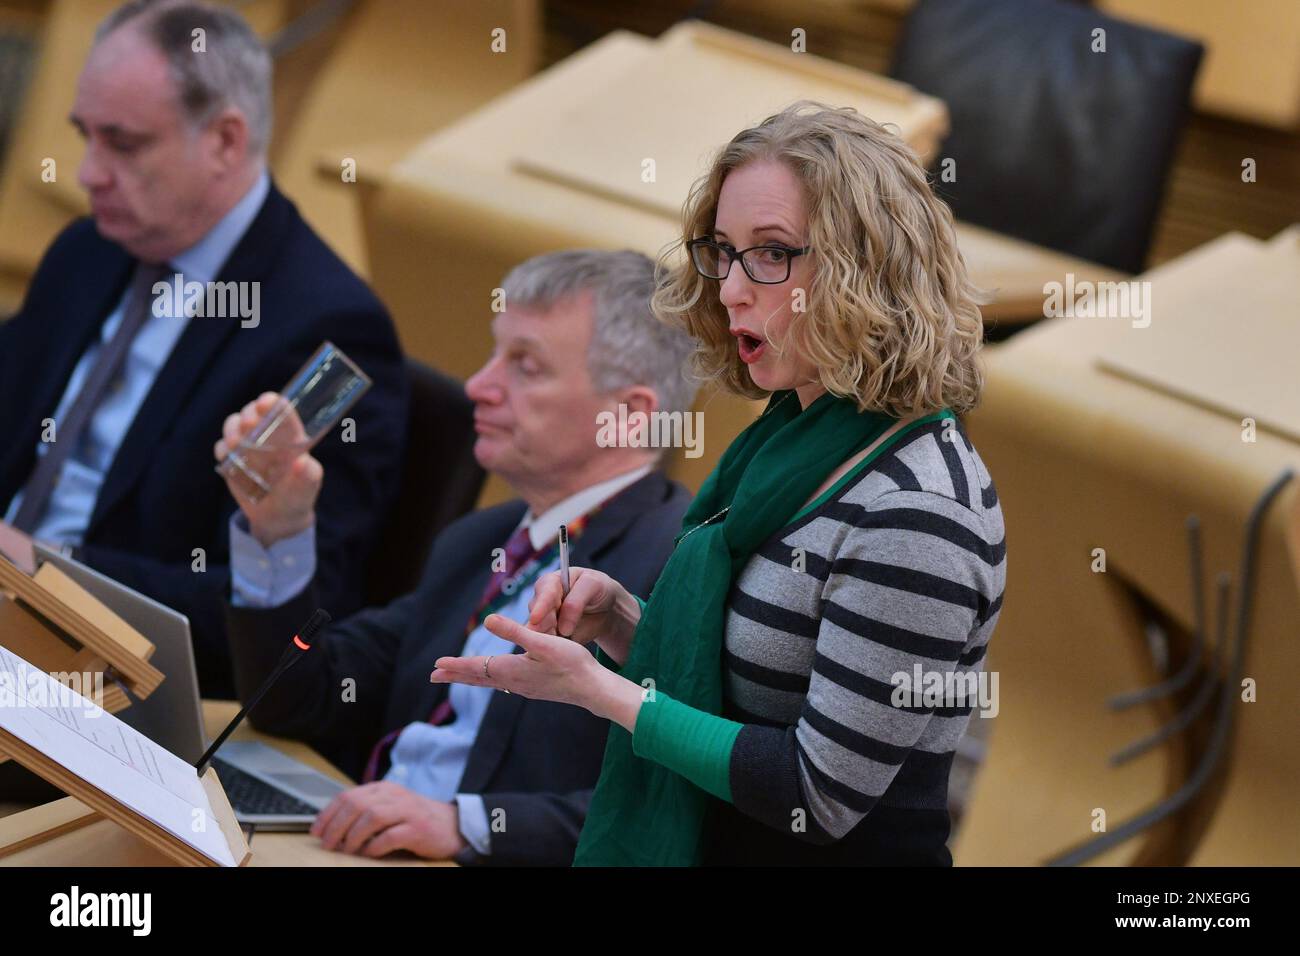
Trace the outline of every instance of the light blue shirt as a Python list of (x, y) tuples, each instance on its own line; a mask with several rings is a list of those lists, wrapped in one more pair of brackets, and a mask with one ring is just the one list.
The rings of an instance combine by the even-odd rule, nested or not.
[[(403, 727), (390, 752), (390, 768), (384, 777), (432, 799), (457, 802), (460, 833), (476, 854), (487, 855), (491, 853), (490, 824), (481, 795), (458, 792), (470, 752), (495, 689), (451, 683), (448, 693), (456, 720), (439, 727), (422, 720)], [(230, 522), (232, 591), (232, 605), (273, 608), (293, 598), (311, 581), (315, 570), (314, 527), (264, 548), (249, 534), (246, 518), (238, 511)], [(555, 539), (560, 524), (569, 524), (648, 473), (652, 466), (646, 465), (579, 491), (536, 517), (528, 510), (517, 527), (527, 527), (533, 548), (541, 550)], [(468, 636), (461, 656), (509, 655), (516, 646), (492, 634), (481, 625)], [(520, 588), (498, 612), (516, 622), (526, 622), (532, 587)], [(540, 571), (539, 575), (558, 569), (558, 557)]]
[[(179, 310), (183, 300), (165, 314), (151, 313), (131, 344), (117, 378), (91, 416), (81, 441), (67, 458), (53, 489), (45, 512), (32, 534), (35, 539), (75, 546), (81, 545), (105, 478), (128, 430), (190, 319)], [(269, 191), (270, 181), (265, 170), (246, 194), (197, 244), (169, 260), (174, 272), (181, 273), (183, 282), (195, 281), (205, 283), (215, 280), (220, 270), (257, 215)], [(91, 344), (75, 367), (53, 416), (57, 430), (84, 384), (103, 346), (111, 340), (124, 319), (128, 288), (101, 327), (99, 339)], [(20, 507), (25, 491), (18, 492), (13, 499), (4, 520), (12, 522)], [(37, 456), (47, 454), (50, 443), (38, 441)]]
[[(449, 685), (449, 699), (456, 718), (449, 724), (437, 727), (425, 721), (410, 723), (401, 731), (390, 752), (390, 767), (384, 778), (436, 800), (457, 801), (460, 833), (478, 854), (490, 854), (490, 826), (482, 796), (457, 792), (481, 724), (495, 692), (492, 688), (453, 683)], [(515, 644), (495, 636), (480, 624), (467, 638), (461, 656), (511, 655)], [(531, 587), (523, 587), (496, 612), (522, 624), (527, 621)], [(558, 570), (558, 558), (543, 567), (540, 573)]]

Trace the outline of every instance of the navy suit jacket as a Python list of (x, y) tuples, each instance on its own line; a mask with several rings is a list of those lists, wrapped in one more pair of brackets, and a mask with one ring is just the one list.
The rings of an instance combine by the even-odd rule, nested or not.
[[(91, 566), (189, 616), (202, 694), (210, 698), (234, 696), (223, 610), (229, 575), (228, 520), (236, 505), (214, 469), (213, 448), (225, 417), (267, 390), (280, 390), (323, 340), (333, 341), (370, 376), (375, 384), (348, 414), (356, 420), (355, 441), (345, 443), (338, 427), (314, 450), (327, 475), (318, 505), (318, 578), (341, 614), (362, 606), (362, 569), (387, 506), (396, 495), (406, 432), (407, 389), (399, 344), (386, 310), (358, 277), (312, 232), (292, 203), (274, 187), (216, 280), (260, 282), (260, 324), (245, 329), (238, 318), (192, 317), (134, 419), (106, 475), (78, 556)], [(69, 225), (47, 251), (29, 287), (22, 310), (0, 328), (0, 504), (1, 516), (32, 474), (43, 418), (52, 417), (75, 366), (120, 298), (136, 263), (122, 248), (100, 237), (91, 219)], [(195, 549), (201, 549), (206, 570), (196, 570)]]
[[(428, 718), (448, 694), (449, 685), (429, 683), (437, 658), (462, 654), (468, 623), (491, 575), (492, 549), (502, 547), (525, 513), (524, 502), (513, 501), (467, 515), (447, 526), (435, 540), (417, 589), (384, 607), (369, 609), (330, 625), (249, 715), (255, 728), (305, 741), (354, 778), (359, 778), (375, 743), (391, 731)], [(459, 792), (481, 794), (490, 820), (502, 819), (505, 829), (491, 834), (492, 855), (472, 861), (494, 864), (569, 865), (602, 762), (609, 723), (578, 707), (496, 692), (486, 712), (459, 786)], [(654, 470), (619, 493), (594, 515), (572, 547), (571, 563), (604, 571), (633, 593), (646, 598), (670, 554), (691, 495)], [(275, 666), (289, 640), (328, 592), (313, 586), (279, 608), (266, 610), (227, 608), (240, 699), (251, 695)], [(344, 679), (354, 680), (352, 699), (344, 701)]]

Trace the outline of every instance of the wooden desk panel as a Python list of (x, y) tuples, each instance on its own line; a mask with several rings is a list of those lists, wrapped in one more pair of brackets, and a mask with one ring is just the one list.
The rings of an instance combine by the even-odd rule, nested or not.
[(1206, 55), (1192, 93), (1197, 108), (1292, 131), (1300, 122), (1300, 5), (1293, 0), (1250, 0), (1244, 3), (1231, 3), (1220, 0), (1099, 0), (1097, 6), (1112, 15), (1198, 40), (1206, 46)]
[[(1245, 520), (1258, 496), (1284, 467), (1300, 467), (1300, 444), (1262, 428), (1255, 443), (1243, 442), (1239, 420), (1099, 369), (1098, 358), (1117, 343), (1147, 333), (1123, 319), (1075, 318), (1047, 321), (988, 352), (988, 388), (967, 426), (998, 488), (1008, 532), (1008, 584), (1005, 605), (985, 666), (1001, 673), (1001, 709), (953, 851), (957, 864), (1034, 864), (1088, 836), (1092, 808), (1106, 809), (1110, 829), (1178, 788), (1202, 748), (1187, 733), (1121, 768), (1109, 765), (1110, 754), (1166, 722), (1179, 702), (1167, 701), (1119, 713), (1108, 710), (1107, 697), (1162, 678), (1152, 668), (1133, 591), (1155, 606), (1183, 634), (1190, 628), (1192, 603), (1183, 521), (1189, 513), (1200, 516), (1208, 610), (1213, 623), (1213, 576), (1222, 570), (1236, 575)], [(1197, 799), (1198, 820), (1176, 819), (1164, 833), (1134, 840), (1102, 861), (1226, 865), (1294, 865), (1300, 861), (1300, 808), (1289, 785), (1300, 772), (1291, 677), (1300, 667), (1294, 622), (1300, 618), (1300, 486), (1292, 482), (1263, 524), (1244, 674), (1275, 692), (1234, 706), (1235, 727), (1224, 775)], [(1157, 306), (1200, 284), (1235, 285), (1242, 260), (1285, 255), (1287, 238), (1268, 243), (1232, 235), (1147, 274)], [(1108, 573), (1092, 573), (1092, 548), (1106, 549)], [(1177, 326), (1183, 315), (1157, 315), (1154, 321)]]

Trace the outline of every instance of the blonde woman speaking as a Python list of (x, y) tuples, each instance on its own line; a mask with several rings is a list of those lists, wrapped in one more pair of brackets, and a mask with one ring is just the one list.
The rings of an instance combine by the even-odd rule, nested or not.
[(1003, 520), (991, 478), (956, 417), (979, 401), (982, 324), (976, 295), (955, 242), (951, 212), (933, 193), (913, 152), (895, 135), (853, 111), (800, 102), (739, 134), (725, 146), (685, 203), (682, 264), (665, 256), (652, 307), (696, 338), (696, 372), (743, 396), (769, 398), (764, 412), (731, 443), (685, 516), (676, 545), (646, 604), (598, 570), (574, 569), (567, 597), (556, 574), (538, 580), (526, 626), (498, 617), (485, 625), (526, 652), (507, 656), (440, 659), (430, 679), (475, 684), (583, 707), (613, 723), (575, 865), (808, 864), (950, 865), (947, 789), (952, 757), (972, 711), (971, 700), (925, 701), (900, 692), (921, 676), (977, 674), (1002, 604), (1006, 564)]

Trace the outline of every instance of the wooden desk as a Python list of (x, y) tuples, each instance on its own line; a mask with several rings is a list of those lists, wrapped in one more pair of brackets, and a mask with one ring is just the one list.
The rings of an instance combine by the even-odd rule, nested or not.
[[(865, 114), (899, 123), (901, 135), (929, 160), (947, 125), (944, 104), (899, 83), (693, 21), (652, 40), (623, 31), (613, 32), (423, 141), (389, 169), (379, 193), (363, 206), (372, 283), (392, 313), (406, 351), (452, 374), (465, 378), (477, 370), (493, 349), (489, 326), (492, 291), (509, 269), (530, 256), (566, 248), (633, 248), (653, 256), (680, 232), (680, 206), (711, 153), (742, 129), (803, 95), (857, 108)], [(688, 66), (716, 77), (740, 70), (748, 82), (706, 111), (683, 111), (681, 104), (690, 89)], [(645, 173), (648, 159), (655, 163), (653, 176)], [(675, 83), (672, 99), (663, 87)]]
[[(1105, 370), (1098, 360), (1132, 340), (1169, 333), (1169, 359), (1215, 348), (1223, 365), (1214, 387), (1229, 385), (1238, 353), (1198, 333), (1210, 318), (1230, 328), (1242, 328), (1241, 307), (1253, 310), (1247, 327), (1279, 344), (1276, 363), (1254, 370), (1288, 391), (1284, 404), (1300, 404), (1300, 388), (1286, 343), (1295, 314), (1294, 297), (1261, 277), (1296, 275), (1300, 251), (1289, 232), (1268, 243), (1231, 234), (1149, 272), (1154, 313), (1151, 328), (1135, 328), (1124, 318), (1054, 318), (989, 351), (986, 393), (967, 428), (998, 489), (1007, 530), (1008, 581), (1003, 612), (989, 648), (986, 668), (1000, 673), (1000, 711), (953, 850), (957, 865), (1034, 865), (1092, 835), (1093, 813), (1102, 808), (1111, 828), (1181, 787), (1204, 748), (1199, 724), (1132, 762), (1112, 767), (1109, 755), (1167, 722), (1186, 697), (1115, 713), (1107, 707), (1108, 697), (1167, 677), (1154, 671), (1144, 632), (1146, 610), (1155, 609), (1170, 636), (1175, 667), (1186, 655), (1192, 604), (1184, 521), (1190, 513), (1200, 518), (1208, 619), (1214, 631), (1214, 574), (1237, 571), (1245, 520), (1258, 496), (1285, 467), (1300, 467), (1300, 443), (1261, 421), (1256, 442), (1246, 442), (1233, 396), (1196, 403)], [(1294, 865), (1300, 861), (1300, 805), (1291, 789), (1300, 767), (1291, 681), (1300, 665), (1294, 622), (1300, 618), (1300, 488), (1294, 481), (1269, 511), (1261, 533), (1244, 674), (1276, 693), (1236, 704), (1230, 750), (1214, 781), (1183, 814), (1099, 858), (1102, 864)], [(1202, 655), (1196, 684), (1215, 674), (1214, 663)], [(1096, 548), (1105, 548), (1106, 573), (1092, 569)]]
[[(341, 181), (341, 160), (346, 157), (358, 160), (358, 175), (370, 175), (371, 167), (358, 153), (373, 141), (401, 141), (407, 151), (434, 131), (507, 90), (535, 70), (540, 46), (541, 4), (535, 0), (482, 0), (462, 5), (449, 17), (446, 5), (425, 0), (366, 0), (355, 5), (322, 69), (313, 78), (301, 107), (280, 133), (272, 164), (279, 188), (294, 201), (315, 230), (348, 265), (365, 277), (368, 273), (359, 208), (360, 190)], [(494, 53), (489, 41), (495, 28), (509, 36), (506, 54)], [(328, 178), (317, 175), (317, 158), (328, 154)]]
[[(697, 22), (687, 22), (654, 39), (616, 30), (426, 139), (396, 164), (381, 151), (382, 182), (366, 181), (363, 206), (372, 285), (391, 310), (405, 351), (462, 379), (475, 373), (493, 349), (490, 327), (492, 293), (508, 270), (532, 256), (568, 248), (635, 249), (653, 257), (679, 236), (681, 203), (713, 153), (744, 127), (802, 97), (850, 107), (893, 125), (924, 161), (935, 158), (948, 121), (943, 103), (890, 79)], [(961, 225), (958, 238), (975, 282), (995, 296), (985, 315), (1007, 325), (1042, 318), (1044, 283), (1070, 274), (1102, 282), (1122, 277), (1110, 270), (983, 229)], [(695, 410), (705, 411), (703, 455), (689, 460), (674, 452), (664, 457), (668, 475), (695, 490), (737, 433), (751, 421), (762, 405), (704, 391)], [(703, 110), (683, 109), (701, 87), (734, 90)], [(503, 482), (489, 478), (479, 504), (490, 505), (510, 496)]]
[[(24, 833), (43, 832), (52, 825), (61, 826), (65, 832), (0, 858), (0, 866), (173, 866), (174, 862), (110, 821), (103, 819), (71, 796), (0, 818), (0, 847), (22, 839)], [(316, 838), (306, 833), (282, 833), (254, 832), (248, 839), (252, 855), (250, 866), (456, 866), (452, 863), (421, 860), (405, 855), (376, 860), (324, 850)], [(258, 740), (272, 745), (288, 755), (344, 783), (353, 782), (305, 744), (259, 733), (246, 723), (233, 734), (231, 740)], [(238, 711), (238, 703), (229, 701), (203, 701), (204, 720), (209, 737), (215, 737)]]
[(1300, 122), (1300, 5), (1293, 0), (1252, 0), (1248, 3), (1225, 3), (1218, 0), (1099, 0), (1097, 6), (1108, 14), (1198, 40), (1206, 46), (1206, 54), (1193, 91), (1194, 105), (1199, 109), (1290, 131)]
[(980, 309), (987, 327), (1027, 325), (1044, 319), (1045, 284), (1049, 282), (1065, 283), (1067, 274), (1073, 274), (1076, 281), (1085, 280), (1096, 283), (1124, 281), (1133, 277), (1125, 273), (1054, 250), (968, 223), (957, 221), (956, 226), (957, 241), (973, 281), (993, 298)]

